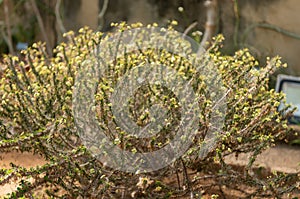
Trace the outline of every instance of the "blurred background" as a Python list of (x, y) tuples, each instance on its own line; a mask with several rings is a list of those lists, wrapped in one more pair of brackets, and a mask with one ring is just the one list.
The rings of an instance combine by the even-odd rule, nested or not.
[[(178, 21), (177, 30), (183, 32), (189, 29), (189, 35), (196, 31), (204, 32), (207, 27), (207, 14), (208, 8), (206, 4), (208, 0), (0, 0), (0, 54), (7, 53), (17, 54), (19, 50), (23, 49), (35, 42), (40, 40), (47, 42), (48, 49), (55, 47), (58, 43), (63, 41), (62, 34), (70, 30), (76, 31), (83, 26), (89, 26), (94, 30), (107, 31), (111, 31), (110, 24), (113, 22), (125, 21), (129, 23), (140, 22), (144, 24), (156, 22), (161, 26), (166, 25), (172, 20)], [(299, 55), (300, 35), (300, 0), (213, 0), (215, 11), (215, 21), (213, 34), (222, 33), (225, 37), (223, 52), (226, 54), (233, 54), (235, 50), (243, 48), (249, 48), (253, 55), (264, 65), (265, 57), (279, 55), (283, 57), (283, 61), (288, 63), (288, 69), (282, 69), (278, 72), (293, 75), (300, 75)]]

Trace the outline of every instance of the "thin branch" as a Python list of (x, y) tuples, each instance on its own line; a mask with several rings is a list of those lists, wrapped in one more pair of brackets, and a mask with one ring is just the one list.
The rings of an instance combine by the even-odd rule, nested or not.
[(198, 52), (198, 55), (202, 53), (206, 49), (214, 34), (216, 28), (217, 14), (218, 1), (216, 0), (206, 0), (204, 4), (207, 8), (207, 20), (205, 28), (205, 32), (201, 42), (200, 45)]
[(190, 180), (189, 177), (185, 163), (183, 159), (181, 157), (180, 160), (182, 164), (183, 168), (183, 172), (186, 182), (187, 186), (187, 190), (191, 192), (193, 191), (192, 185)]
[(178, 168), (175, 168), (176, 172), (176, 175), (178, 187), (179, 191), (181, 189), (180, 182), (179, 173), (178, 172)]
[(234, 11), (235, 21), (234, 36), (234, 46), (237, 47), (238, 45), (238, 35), (240, 24), (240, 17), (239, 10), (238, 1), (236, 0), (234, 0)]
[(67, 32), (66, 31), (66, 30), (63, 24), (63, 23), (60, 13), (61, 0), (57, 0), (56, 2), (55, 9), (55, 13), (57, 24), (62, 34)]
[(284, 35), (295, 39), (300, 40), (300, 34), (295, 33), (284, 29), (275, 25), (267, 23), (255, 23), (247, 28), (244, 33), (243, 40), (244, 41), (245, 41), (249, 33), (249, 32), (258, 27), (258, 28), (262, 28), (272, 30), (276, 32), (280, 33)]
[(101, 30), (103, 26), (104, 20), (104, 18), (103, 18), (107, 10), (108, 6), (109, 0), (104, 0), (103, 6), (98, 16), (99, 24), (98, 29)]
[(182, 38), (185, 38), (188, 33), (194, 28), (195, 28), (198, 23), (199, 22), (195, 22), (191, 24), (190, 24), (185, 30), (183, 34)]
[(8, 0), (4, 0), (4, 7), (5, 23), (6, 27), (7, 37), (4, 37), (9, 49), (9, 52), (12, 54), (14, 54), (14, 51), (12, 39), (11, 26), (9, 16), (9, 11)]
[(43, 21), (41, 15), (37, 6), (35, 0), (30, 0), (31, 5), (33, 9), (33, 11), (35, 14), (37, 18), (40, 29), (44, 39), (46, 43), (46, 46), (48, 54), (51, 55), (52, 53), (50, 52), (52, 52), (49, 45), (50, 45), (50, 41), (47, 35)]

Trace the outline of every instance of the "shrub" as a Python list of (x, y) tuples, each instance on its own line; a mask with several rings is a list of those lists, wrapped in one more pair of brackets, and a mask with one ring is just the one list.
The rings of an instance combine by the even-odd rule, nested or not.
[[(213, 63), (212, 71), (219, 71), (225, 95), (227, 109), (224, 116), (224, 125), (218, 131), (217, 144), (204, 156), (199, 156), (201, 149), (205, 145), (204, 138), (211, 124), (210, 120), (212, 115), (217, 114), (211, 101), (211, 93), (206, 92), (205, 75), (198, 74), (190, 62), (166, 51), (154, 49), (144, 49), (143, 51), (126, 53), (106, 65), (110, 68), (100, 80), (95, 94), (96, 115), (101, 127), (116, 145), (125, 150), (136, 151), (154, 151), (163, 147), (171, 139), (180, 119), (180, 104), (174, 94), (161, 85), (144, 85), (129, 102), (130, 113), (135, 121), (142, 127), (151, 122), (146, 110), (160, 100), (169, 111), (168, 124), (156, 135), (148, 139), (138, 139), (119, 128), (114, 119), (109, 100), (118, 81), (127, 71), (147, 62), (155, 62), (172, 67), (186, 78), (191, 79), (193, 87), (199, 98), (199, 129), (188, 151), (180, 158), (167, 167), (153, 172), (132, 174), (111, 169), (101, 162), (84, 146), (80, 137), (80, 132), (73, 115), (73, 93), (75, 81), (81, 69), (88, 66), (87, 59), (91, 59), (100, 43), (109, 39), (110, 33), (106, 34), (95, 32), (87, 28), (82, 28), (77, 37), (71, 32), (65, 35), (70, 40), (55, 47), (53, 58), (48, 56), (43, 43), (37, 43), (21, 53), (23, 57), (5, 56), (2, 64), (5, 70), (0, 81), (0, 96), (1, 100), (0, 113), (1, 135), (0, 148), (1, 152), (14, 151), (30, 151), (41, 155), (47, 160), (47, 164), (34, 168), (28, 169), (12, 164), (10, 169), (0, 169), (0, 186), (17, 180), (19, 184), (18, 189), (7, 197), (13, 198), (34, 196), (37, 190), (42, 189), (48, 196), (73, 198), (77, 197), (126, 198), (130, 197), (165, 198), (192, 194), (200, 190), (198, 184), (209, 176), (211, 184), (203, 187), (204, 191), (214, 187), (226, 187), (240, 192), (246, 196), (269, 197), (279, 197), (300, 188), (294, 182), (299, 181), (299, 174), (271, 174), (267, 177), (260, 175), (252, 166), (258, 154), (274, 144), (278, 140), (283, 139), (288, 132), (286, 119), (283, 114), (277, 111), (277, 107), (284, 97), (268, 87), (269, 75), (282, 65), (279, 58), (268, 59), (267, 66), (258, 69), (258, 63), (246, 49), (238, 51), (232, 56), (222, 55), (219, 50), (222, 44), (222, 36), (216, 37), (212, 47), (200, 59), (204, 64), (207, 60)], [(240, 171), (224, 162), (224, 157), (232, 154), (251, 153), (248, 165)], [(180, 174), (185, 177), (182, 183), (169, 183), (165, 179), (171, 176), (177, 176), (180, 182)], [(133, 28), (121, 23), (116, 31), (122, 31)], [(188, 174), (189, 169), (202, 171), (192, 176)], [(242, 191), (240, 185), (249, 187), (248, 191)], [(187, 51), (188, 56), (195, 56), (195, 52)], [(181, 48), (189, 47), (187, 43), (181, 43)], [(172, 30), (171, 26), (167, 29)]]

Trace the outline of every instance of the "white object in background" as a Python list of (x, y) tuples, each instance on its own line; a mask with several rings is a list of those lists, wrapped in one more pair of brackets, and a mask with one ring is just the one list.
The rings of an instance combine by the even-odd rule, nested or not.
[[(294, 113), (294, 116), (300, 118), (300, 77), (285, 75), (280, 74), (277, 78), (276, 89), (277, 92), (282, 92), (286, 94), (286, 101), (287, 103), (292, 105), (293, 106), (292, 109), (296, 107), (297, 107), (297, 109)], [(282, 102), (278, 108), (280, 110), (282, 110), (284, 108), (284, 104)]]

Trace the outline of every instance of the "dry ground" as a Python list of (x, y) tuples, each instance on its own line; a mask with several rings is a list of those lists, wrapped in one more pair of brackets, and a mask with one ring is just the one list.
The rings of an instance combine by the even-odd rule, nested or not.
[[(292, 146), (280, 144), (273, 148), (268, 149), (264, 153), (260, 155), (255, 163), (256, 167), (263, 167), (270, 170), (283, 172), (292, 173), (296, 172), (300, 170), (300, 146)], [(42, 165), (46, 162), (42, 157), (28, 153), (9, 152), (11, 153), (4, 153), (0, 154), (0, 168), (9, 168), (11, 162), (17, 165), (23, 166), (27, 168), (33, 167), (38, 165)], [(242, 154), (238, 158), (231, 156), (226, 158), (226, 162), (232, 165), (239, 166), (244, 166), (247, 162), (247, 154)], [(10, 192), (16, 188), (16, 184), (11, 184), (0, 187), (0, 197), (5, 195)], [(225, 190), (226, 194), (233, 196), (230, 198), (242, 198), (235, 191), (231, 190)], [(209, 196), (204, 194), (203, 198), (212, 198)], [(299, 195), (295, 195), (292, 197), (300, 197), (300, 192)], [(204, 184), (209, 184), (209, 179), (208, 181)], [(186, 196), (185, 198), (191, 198)]]

